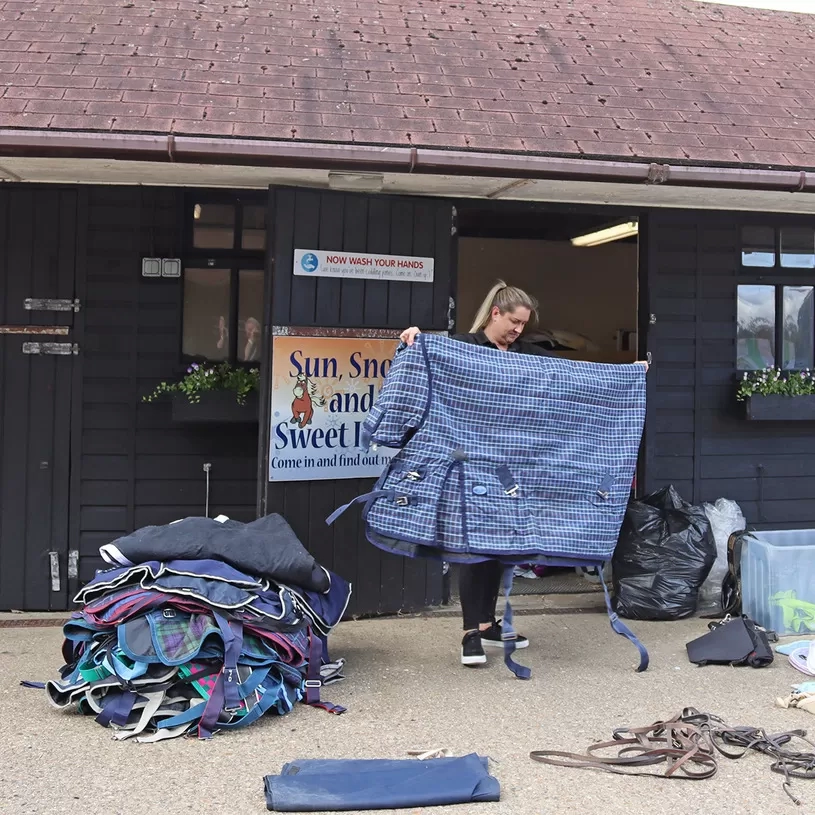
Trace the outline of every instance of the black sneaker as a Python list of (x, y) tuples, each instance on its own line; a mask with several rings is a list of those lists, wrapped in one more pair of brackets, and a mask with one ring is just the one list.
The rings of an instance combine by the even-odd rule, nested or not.
[[(484, 646), (497, 647), (504, 647), (504, 641), (502, 638), (502, 623), (499, 621), (492, 624), (490, 628), (480, 632), (481, 641)], [(516, 649), (522, 649), (528, 647), (529, 643), (528, 638), (516, 633), (517, 637), (514, 641)]]
[(487, 659), (482, 646), (481, 637), (477, 631), (471, 631), (464, 635), (462, 642), (461, 653), (461, 661), (464, 666), (473, 666), (486, 663)]

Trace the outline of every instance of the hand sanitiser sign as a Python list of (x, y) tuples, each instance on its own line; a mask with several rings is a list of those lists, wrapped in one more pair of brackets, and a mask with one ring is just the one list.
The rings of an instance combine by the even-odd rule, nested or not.
[(306, 249), (294, 249), (294, 276), (303, 276), (400, 281), (414, 283), (432, 283), (434, 278), (434, 258), (372, 254)]

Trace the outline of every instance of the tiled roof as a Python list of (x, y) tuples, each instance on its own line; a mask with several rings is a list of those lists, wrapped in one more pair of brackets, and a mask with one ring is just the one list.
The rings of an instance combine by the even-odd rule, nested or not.
[(114, 0), (0, 0), (0, 127), (150, 133), (422, 146), (567, 155), (815, 167), (815, 17), (678, 0), (307, 0)]

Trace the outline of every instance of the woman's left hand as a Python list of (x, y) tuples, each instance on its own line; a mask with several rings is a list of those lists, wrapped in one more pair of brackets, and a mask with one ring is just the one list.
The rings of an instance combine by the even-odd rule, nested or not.
[(645, 368), (646, 373), (649, 369), (649, 363), (646, 361), (642, 360), (638, 360), (635, 364), (643, 365)]

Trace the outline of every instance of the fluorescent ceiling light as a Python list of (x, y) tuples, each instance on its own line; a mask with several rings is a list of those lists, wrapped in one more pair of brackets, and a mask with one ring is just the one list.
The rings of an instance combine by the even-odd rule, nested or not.
[(631, 220), (624, 223), (614, 225), (572, 238), (571, 241), (572, 245), (579, 247), (591, 247), (638, 235), (638, 220)]
[(329, 186), (332, 189), (350, 191), (378, 192), (382, 190), (384, 183), (384, 175), (376, 173), (359, 173), (337, 172), (329, 172), (328, 176)]

